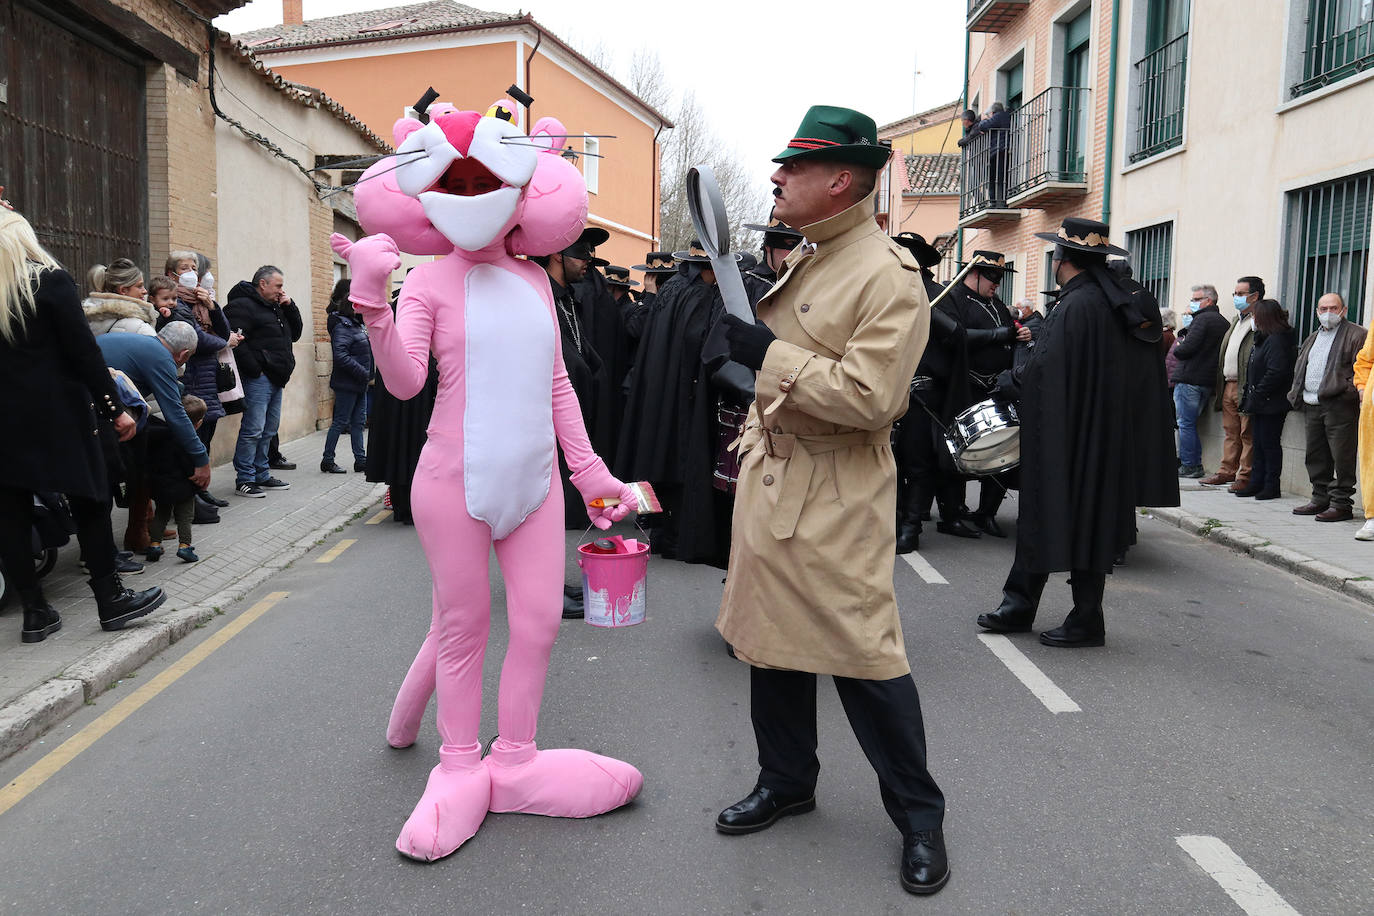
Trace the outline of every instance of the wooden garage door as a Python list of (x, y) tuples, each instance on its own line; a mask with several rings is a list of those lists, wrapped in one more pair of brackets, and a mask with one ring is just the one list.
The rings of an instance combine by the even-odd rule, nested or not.
[(147, 269), (147, 182), (143, 64), (75, 23), (58, 21), (24, 0), (0, 0), (0, 165), (0, 183), (7, 187), (7, 195), (33, 224), (44, 246), (84, 285), (85, 272), (93, 264), (127, 256)]

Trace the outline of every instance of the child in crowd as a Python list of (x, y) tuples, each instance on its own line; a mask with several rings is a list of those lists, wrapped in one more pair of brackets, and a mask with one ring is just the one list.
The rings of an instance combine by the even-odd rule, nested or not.
[(153, 277), (147, 284), (148, 298), (162, 319), (170, 318), (173, 309), (177, 303), (176, 291), (177, 287), (176, 281), (166, 276)]
[[(149, 420), (148, 431), (149, 438), (147, 474), (151, 493), (156, 501), (156, 511), (148, 524), (149, 544), (145, 556), (148, 562), (157, 562), (163, 554), (161, 540), (170, 517), (176, 518), (179, 546), (176, 556), (185, 562), (195, 562), (199, 559), (192, 546), (192, 523), (194, 515), (196, 487), (190, 478), (195, 471), (191, 459), (176, 442), (168, 426), (157, 417)], [(181, 402), (190, 420), (198, 428), (206, 416), (207, 406), (202, 399), (193, 395), (184, 395)]]

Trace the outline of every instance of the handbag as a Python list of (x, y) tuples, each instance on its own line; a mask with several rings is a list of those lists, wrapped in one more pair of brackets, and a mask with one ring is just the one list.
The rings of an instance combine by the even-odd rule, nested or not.
[(236, 362), (231, 348), (226, 346), (216, 353), (216, 357), (218, 364), (216, 368), (216, 385), (220, 400), (222, 404), (243, 399), (243, 391)]

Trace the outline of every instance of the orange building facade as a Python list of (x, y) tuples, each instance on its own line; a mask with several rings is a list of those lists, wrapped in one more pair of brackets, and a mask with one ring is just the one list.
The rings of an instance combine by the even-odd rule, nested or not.
[[(1048, 261), (1052, 245), (1034, 237), (1035, 232), (1055, 232), (1066, 216), (1104, 218), (1104, 190), (1108, 185), (1107, 148), (1112, 22), (1111, 2), (1094, 0), (967, 0), (969, 43), (967, 97), (970, 108), (983, 115), (999, 102), (1011, 113), (1008, 129), (981, 133), (963, 149), (959, 224), (965, 257), (976, 249), (1001, 251), (1017, 270), (1003, 289), (1002, 297), (1039, 299), (1038, 291), (1055, 288)], [(1125, 233), (1113, 231), (1114, 243)]]
[(513, 85), (532, 96), (535, 102), (521, 115), (523, 128), (545, 115), (560, 119), (570, 135), (565, 143), (588, 182), (589, 224), (607, 229), (611, 239), (597, 250), (598, 255), (622, 266), (641, 262), (646, 252), (658, 248), (660, 135), (673, 124), (528, 16), (483, 12), (449, 3), (423, 3), (384, 11), (389, 18), (379, 22), (377, 12), (339, 16), (264, 29), (238, 36), (274, 71), (294, 82), (325, 90), (377, 133), (390, 138), (393, 123), (432, 85), (442, 100), (464, 109), (485, 110)]

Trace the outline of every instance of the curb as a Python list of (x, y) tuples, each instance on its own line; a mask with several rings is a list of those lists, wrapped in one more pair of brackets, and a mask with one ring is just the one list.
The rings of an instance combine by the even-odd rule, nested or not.
[(1374, 579), (1309, 556), (1293, 549), (1278, 545), (1244, 530), (1219, 524), (1175, 507), (1141, 508), (1144, 515), (1169, 523), (1202, 539), (1211, 541), (1374, 607)]
[(165, 650), (222, 613), (219, 609), (238, 601), (281, 570), (310, 551), (323, 538), (354, 521), (354, 517), (380, 500), (379, 484), (367, 494), (296, 541), (292, 548), (268, 559), (222, 589), (203, 604), (173, 609), (135, 628), (125, 630), (66, 669), (0, 709), (0, 762), (8, 758)]

